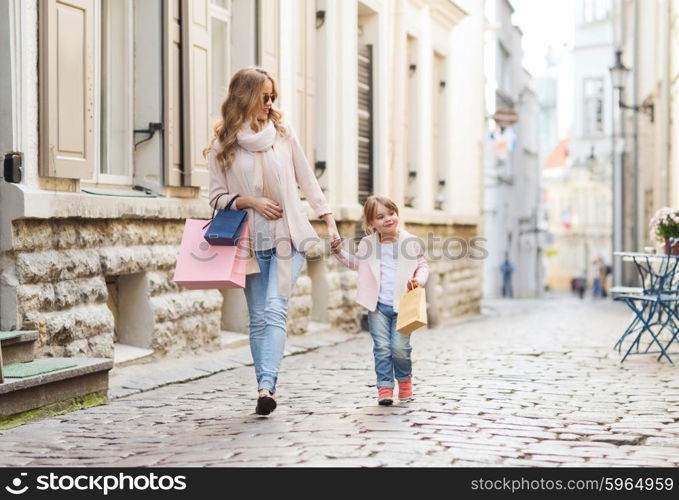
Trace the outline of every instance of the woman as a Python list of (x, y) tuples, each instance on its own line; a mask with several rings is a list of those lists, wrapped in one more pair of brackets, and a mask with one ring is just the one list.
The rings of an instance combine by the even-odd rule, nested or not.
[(267, 415), (276, 408), (276, 382), (285, 344), (288, 300), (304, 261), (306, 250), (320, 241), (308, 220), (299, 196), (298, 184), (317, 216), (326, 222), (331, 242), (340, 239), (336, 224), (315, 176), (291, 127), (283, 122), (281, 112), (273, 108), (278, 92), (277, 82), (268, 72), (260, 68), (249, 67), (240, 70), (232, 77), (227, 94), (221, 106), (222, 119), (215, 124), (213, 140), (206, 150), (210, 174), (210, 206), (222, 209), (236, 196), (232, 209), (245, 209), (248, 213), (248, 231), (246, 235), (251, 250), (247, 268), (245, 292), (248, 307), (250, 344), (258, 385), (257, 414)]

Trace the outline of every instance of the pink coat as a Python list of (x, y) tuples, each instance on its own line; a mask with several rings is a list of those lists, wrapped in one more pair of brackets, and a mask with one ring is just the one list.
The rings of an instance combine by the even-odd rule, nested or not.
[[(278, 154), (283, 168), (281, 174), (282, 209), (286, 211), (290, 225), (289, 229), (292, 241), (297, 250), (304, 252), (312, 246), (320, 243), (320, 239), (310, 223), (299, 195), (298, 186), (302, 191), (311, 207), (318, 217), (332, 212), (311, 167), (295, 134), (290, 125), (286, 122), (285, 126), (290, 136), (286, 138), (277, 133), (273, 148)], [(240, 155), (236, 154), (233, 164), (225, 171), (218, 163), (214, 148), (210, 148), (208, 160), (210, 179), (209, 197), (211, 207), (223, 209), (236, 194), (254, 196), (248, 189), (240, 161)], [(259, 266), (254, 255), (249, 259), (246, 274), (259, 273)], [(255, 210), (247, 209), (249, 221), (253, 220)], [(253, 237), (249, 226), (246, 235), (249, 239)], [(223, 192), (227, 194), (218, 198)]]
[[(357, 302), (370, 311), (374, 311), (377, 305), (380, 287), (380, 264), (376, 248), (380, 244), (378, 232), (363, 237), (359, 243), (356, 255), (352, 255), (344, 250), (334, 256), (347, 267), (358, 271)], [(394, 283), (394, 301), (393, 308), (397, 313), (400, 298), (407, 290), (408, 279), (416, 278), (420, 285), (424, 286), (427, 280), (429, 272), (428, 266), (424, 256), (424, 245), (422, 240), (405, 230), (400, 228), (398, 240), (398, 250), (397, 273)]]

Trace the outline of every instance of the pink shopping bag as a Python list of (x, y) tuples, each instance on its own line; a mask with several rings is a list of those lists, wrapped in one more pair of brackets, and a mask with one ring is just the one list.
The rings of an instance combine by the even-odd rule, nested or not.
[(249, 254), (245, 234), (248, 222), (244, 222), (239, 245), (237, 246), (210, 246), (204, 238), (204, 231), (205, 220), (187, 219), (184, 230), (174, 275), (173, 281), (188, 289), (245, 288), (246, 265)]

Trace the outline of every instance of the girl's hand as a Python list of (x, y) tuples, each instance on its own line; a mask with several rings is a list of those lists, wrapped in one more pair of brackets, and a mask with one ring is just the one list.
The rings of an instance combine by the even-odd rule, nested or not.
[(253, 209), (269, 220), (276, 220), (282, 217), (283, 211), (278, 203), (266, 197), (251, 197), (250, 204)]
[(413, 278), (408, 281), (408, 290), (410, 291), (420, 286), (418, 280)]

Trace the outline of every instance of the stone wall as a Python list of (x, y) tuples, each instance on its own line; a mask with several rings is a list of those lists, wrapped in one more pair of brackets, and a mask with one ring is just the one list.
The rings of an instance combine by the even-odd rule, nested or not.
[[(427, 246), (427, 255), (430, 272), (427, 288), (430, 315), (436, 323), (448, 321), (455, 318), (479, 313), (482, 294), (482, 251), (469, 248), (472, 239), (479, 236), (477, 226), (469, 225), (444, 225), (408, 224), (407, 229), (412, 233), (422, 238)], [(480, 241), (474, 245), (478, 248), (484, 248), (484, 242)], [(465, 252), (464, 245), (469, 246)]]
[[(406, 224), (407, 229), (424, 240), (428, 247), (427, 256), (430, 272), (427, 288), (430, 324), (434, 326), (438, 323), (460, 317), (479, 313), (482, 294), (482, 255), (480, 251), (471, 251), (462, 256), (462, 250), (456, 249), (450, 238), (469, 243), (471, 239), (479, 236), (477, 226), (469, 225), (446, 225)], [(363, 308), (355, 303), (357, 280), (356, 272), (343, 267), (333, 256), (325, 258), (326, 272), (330, 290), (327, 298), (314, 296), (314, 300), (326, 300), (331, 326), (350, 331), (358, 331)], [(345, 237), (354, 233), (355, 222), (344, 222), (339, 225), (340, 234)], [(450, 247), (447, 253), (442, 250), (446, 244)], [(484, 247), (484, 242), (477, 242), (477, 247)], [(319, 234), (323, 234), (322, 229), (317, 227)], [(438, 239), (429, 238), (430, 234)]]
[(17, 302), (17, 327), (34, 326), (40, 333), (38, 354), (50, 356), (87, 356), (112, 357), (114, 337), (114, 317), (108, 305), (107, 280), (135, 274), (143, 276), (148, 286), (147, 309), (153, 313), (151, 345), (158, 355), (174, 354), (186, 350), (217, 345), (222, 295), (217, 291), (186, 291), (171, 281), (178, 247), (183, 229), (183, 221), (157, 220), (91, 220), (70, 218), (41, 220), (32, 219), (18, 220), (13, 222), (13, 251), (8, 252), (5, 284), (14, 282)]
[[(356, 285), (357, 287), (356, 273), (345, 268), (328, 252), (326, 224), (314, 220), (311, 224), (325, 243), (312, 252), (307, 253), (307, 261), (303, 267), (290, 300), (288, 319), (288, 332), (293, 335), (306, 334), (310, 320), (327, 324), (333, 328), (338, 328), (348, 332), (356, 332), (360, 330), (360, 320), (363, 308), (355, 302)], [(352, 234), (353, 223), (339, 223), (338, 224), (341, 235)]]

